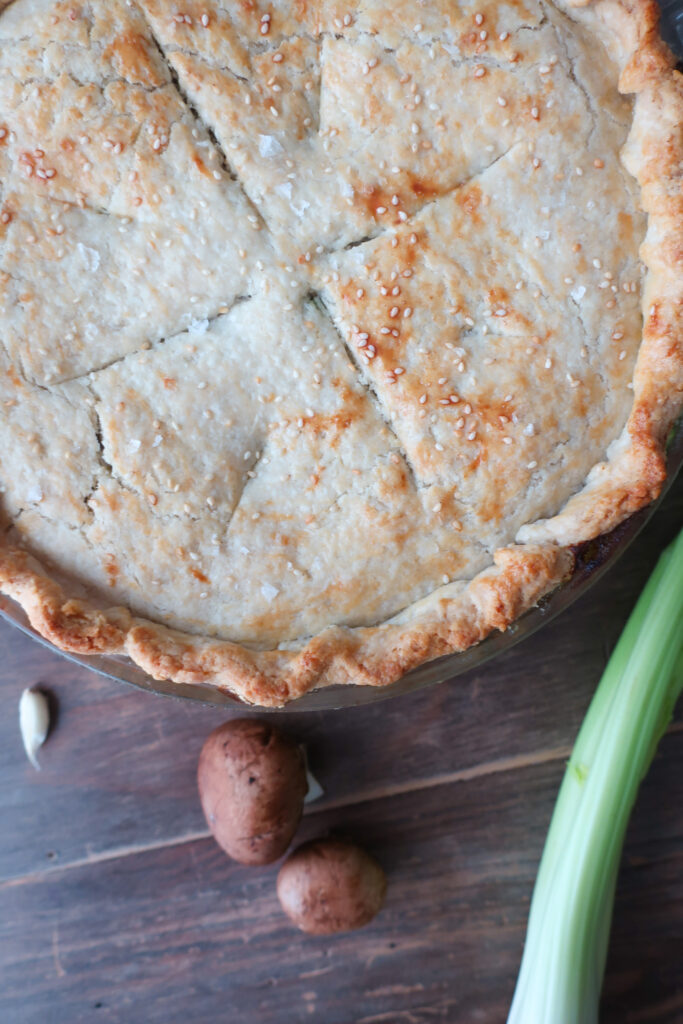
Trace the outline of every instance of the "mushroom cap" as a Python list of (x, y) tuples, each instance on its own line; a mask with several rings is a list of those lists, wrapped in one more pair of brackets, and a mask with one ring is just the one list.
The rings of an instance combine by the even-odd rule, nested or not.
[(304, 756), (296, 742), (265, 722), (250, 718), (229, 721), (214, 730), (204, 743), (198, 763), (198, 785), (203, 811), (214, 838), (230, 857), (244, 864), (267, 864), (279, 858), (286, 851), (300, 821), (307, 784)]
[(297, 927), (311, 934), (324, 935), (356, 929), (366, 924), (377, 914), (383, 903), (386, 890), (386, 878), (383, 870), (376, 860), (360, 847), (349, 841), (337, 838), (316, 839), (301, 845), (289, 856), (280, 870), (277, 882), (277, 894), (283, 909)]

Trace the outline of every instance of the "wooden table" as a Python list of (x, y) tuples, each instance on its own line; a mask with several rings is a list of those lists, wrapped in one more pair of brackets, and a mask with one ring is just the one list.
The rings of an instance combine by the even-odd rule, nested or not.
[[(432, 1024), (503, 1024), (518, 968), (533, 880), (565, 760), (604, 663), (662, 546), (683, 520), (683, 488), (680, 481), (652, 522), (621, 562), (571, 610), (500, 659), (458, 680), (369, 708), (281, 717), (282, 726), (305, 742), (326, 796), (308, 809), (300, 838), (336, 830), (362, 841), (384, 864), (390, 881), (386, 908), (364, 931), (329, 939), (309, 938), (293, 930), (280, 912), (275, 893), (276, 867), (248, 869), (230, 862), (208, 836), (195, 791), (195, 766), (204, 735), (224, 718), (222, 711), (146, 695), (77, 667), (1, 623), (0, 722), (0, 1020), (5, 1024), (75, 1024), (79, 1022), (257, 1024)], [(683, 1019), (683, 722), (679, 708), (641, 793), (628, 838), (618, 892), (602, 1019), (607, 1024), (679, 1024)], [(50, 687), (60, 703), (57, 726), (41, 754), (43, 770), (36, 774), (23, 755), (15, 712), (21, 690), (32, 683)]]

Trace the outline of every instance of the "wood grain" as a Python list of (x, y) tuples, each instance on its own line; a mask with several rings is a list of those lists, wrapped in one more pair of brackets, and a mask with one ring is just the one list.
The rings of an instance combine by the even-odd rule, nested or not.
[[(210, 1021), (220, 1008), (220, 1019), (268, 1023), (313, 1020), (337, 1024), (383, 1021), (502, 1021), (511, 995), (523, 940), (529, 894), (563, 766), (558, 762), (440, 787), (437, 799), (426, 800), (422, 792), (347, 807), (342, 832), (362, 841), (385, 865), (390, 881), (387, 905), (374, 924), (362, 932), (319, 940), (294, 933), (276, 904), (273, 868), (250, 870), (228, 862), (209, 838), (54, 872), (37, 879), (5, 882), (0, 890), (1, 1007), (6, 1020), (40, 1024), (48, 1020), (89, 1021), (98, 1002), (98, 1021)], [(669, 736), (643, 797), (652, 799), (664, 783), (672, 813), (661, 817), (656, 835), (646, 814), (634, 822), (621, 881), (617, 928), (604, 1019), (615, 1024), (641, 1019), (631, 1013), (635, 998), (654, 1015), (641, 1018), (673, 1022), (677, 1017), (653, 1014), (680, 992), (680, 953), (669, 923), (683, 917), (683, 747), (678, 736)], [(334, 811), (307, 820), (301, 838), (341, 826)], [(641, 890), (643, 851), (657, 844), (647, 857), (647, 900)], [(646, 942), (633, 941), (649, 919)], [(15, 922), (23, 922), (18, 943)]]
[[(336, 828), (359, 839), (379, 857), (389, 875), (388, 906), (369, 929), (330, 940), (310, 939), (293, 931), (276, 906), (273, 869), (247, 869), (230, 863), (207, 836), (195, 792), (196, 759), (205, 734), (225, 717), (224, 712), (151, 696), (97, 677), (0, 623), (0, 692), (4, 711), (0, 725), (0, 1021), (15, 1024), (115, 1021), (127, 1024), (218, 1021), (425, 1024), (503, 1021), (519, 963), (531, 887), (566, 756), (602, 668), (655, 558), (683, 521), (683, 488), (680, 481), (651, 525), (616, 567), (568, 612), (498, 660), (458, 680), (394, 701), (346, 711), (285, 716), (282, 726), (308, 743), (315, 772), (327, 791), (324, 800), (309, 807), (300, 838)], [(620, 881), (604, 1002), (605, 1024), (681, 1024), (683, 1016), (683, 732), (680, 711), (644, 786), (631, 827)], [(36, 774), (24, 759), (15, 714), (21, 689), (36, 682), (48, 687), (58, 696), (60, 721), (41, 753), (43, 770)]]

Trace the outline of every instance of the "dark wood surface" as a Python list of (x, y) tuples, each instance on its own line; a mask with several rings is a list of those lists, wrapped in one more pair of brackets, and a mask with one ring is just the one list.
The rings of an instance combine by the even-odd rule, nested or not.
[[(329, 939), (305, 937), (292, 929), (278, 908), (274, 885), (277, 868), (248, 869), (228, 861), (207, 834), (195, 791), (195, 763), (205, 735), (226, 716), (223, 711), (150, 696), (81, 669), (0, 622), (0, 700), (0, 1021), (4, 1024), (152, 1024), (244, 1022), (248, 1024), (432, 1024), (503, 1024), (518, 969), (532, 885), (565, 760), (604, 663), (659, 552), (683, 521), (683, 487), (680, 480), (645, 532), (612, 570), (569, 611), (504, 656), (461, 678), (405, 698), (347, 711), (287, 715), (281, 726), (308, 744), (312, 764), (327, 794), (307, 810), (300, 839), (334, 830), (358, 839), (379, 857), (390, 878), (386, 908), (366, 930)], [(683, 1023), (683, 720), (679, 708), (641, 792), (628, 837), (619, 884), (602, 1015), (603, 1024)], [(36, 773), (24, 758), (17, 723), (17, 703), (23, 687), (38, 683), (52, 690), (59, 703), (59, 720), (41, 754), (42, 772)]]

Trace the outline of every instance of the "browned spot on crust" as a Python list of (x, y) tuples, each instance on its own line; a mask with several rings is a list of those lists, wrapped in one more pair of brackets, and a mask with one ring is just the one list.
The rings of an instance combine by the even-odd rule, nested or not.
[(115, 585), (119, 576), (120, 572), (117, 561), (113, 555), (109, 554), (105, 556), (104, 564), (104, 568), (108, 578), (108, 584), (111, 588)]
[(210, 173), (206, 166), (198, 154), (192, 154), (192, 161), (200, 172), (202, 174), (207, 177), (211, 177)]
[(408, 187), (414, 196), (424, 201), (432, 199), (444, 193), (446, 189), (431, 181), (423, 177), (419, 177), (408, 171), (405, 175), (407, 179), (407, 183)]
[(483, 463), (487, 461), (488, 457), (488, 454), (486, 450), (482, 448), (478, 453), (465, 467), (463, 471), (463, 476), (469, 476), (476, 472)]
[(208, 577), (200, 570), (194, 567), (190, 567), (190, 571), (191, 575), (201, 582), (208, 584), (210, 581)]
[(117, 494), (114, 490), (104, 489), (99, 492), (102, 500), (106, 502), (110, 509), (115, 512), (119, 509), (120, 502)]
[(477, 183), (463, 189), (455, 194), (458, 203), (461, 207), (470, 217), (475, 223), (480, 221), (478, 211), (482, 201), (482, 192), (481, 188)]
[(381, 223), (402, 223), (398, 215), (401, 210), (413, 210), (422, 203), (427, 202), (445, 193), (447, 189), (426, 178), (415, 175), (408, 171), (404, 171), (398, 184), (388, 187), (377, 184), (363, 183), (355, 185), (356, 201), (370, 217)]
[(60, 145), (61, 149), (66, 152), (73, 152), (76, 147), (74, 140), (68, 137), (62, 139)]
[(11, 365), (7, 368), (6, 375), (11, 381), (15, 387), (22, 387), (22, 382), (13, 365)]
[[(331, 431), (339, 432), (349, 428), (357, 417), (353, 411), (349, 409), (344, 410), (330, 415), (317, 414), (305, 420), (306, 425), (317, 435)], [(334, 440), (330, 443), (334, 444)]]
[(110, 60), (121, 76), (131, 82), (145, 85), (160, 86), (163, 82), (152, 63), (148, 49), (148, 42), (142, 34), (132, 32), (128, 32), (117, 36), (105, 51), (103, 55), (106, 60)]
[(618, 212), (619, 241), (622, 246), (631, 246), (633, 242), (634, 230), (634, 222), (632, 216), (624, 212)]
[(170, 390), (174, 390), (177, 386), (177, 382), (175, 378), (167, 377), (163, 377), (162, 381), (164, 388)]
[[(393, 192), (389, 192), (378, 185), (366, 185), (356, 188), (356, 200), (368, 215), (377, 221), (382, 217), (386, 217), (389, 211), (393, 209), (391, 201)], [(382, 209), (387, 210), (386, 215), (377, 212)]]
[(5, 233), (9, 225), (13, 219), (13, 212), (7, 205), (3, 205), (0, 211), (0, 237)]
[(489, 301), (493, 307), (495, 305), (502, 306), (509, 302), (509, 292), (505, 289), (501, 287), (496, 287), (489, 289), (488, 294)]

